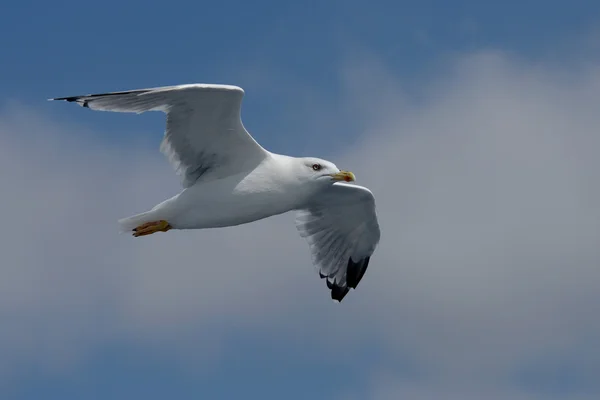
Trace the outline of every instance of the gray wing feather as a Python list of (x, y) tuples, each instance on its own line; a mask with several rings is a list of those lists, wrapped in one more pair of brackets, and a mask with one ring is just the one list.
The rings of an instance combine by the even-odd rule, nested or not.
[(187, 188), (200, 179), (220, 178), (251, 169), (259, 163), (267, 153), (245, 129), (241, 120), (241, 104), (244, 92), (240, 87), (226, 85), (190, 84), (136, 90), (57, 98), (50, 100), (63, 100), (77, 103), (92, 110), (122, 112), (142, 113), (148, 111), (161, 111), (167, 114), (166, 129), (160, 148), (182, 180), (182, 185)]
[(341, 301), (351, 288), (355, 289), (362, 278), (368, 266), (370, 259), (380, 239), (380, 230), (376, 215), (374, 198), (370, 190), (361, 186), (347, 184), (339, 182), (333, 185), (315, 199), (308, 207), (297, 212), (296, 225), (300, 235), (306, 239), (309, 245), (313, 263), (318, 269), (321, 278), (325, 278), (333, 299)]

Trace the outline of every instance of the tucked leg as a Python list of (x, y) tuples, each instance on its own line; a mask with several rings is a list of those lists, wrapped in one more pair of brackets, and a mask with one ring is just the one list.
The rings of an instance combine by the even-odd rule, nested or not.
[(148, 235), (158, 232), (166, 232), (172, 228), (168, 222), (164, 220), (154, 221), (143, 224), (133, 229), (133, 236), (136, 237)]

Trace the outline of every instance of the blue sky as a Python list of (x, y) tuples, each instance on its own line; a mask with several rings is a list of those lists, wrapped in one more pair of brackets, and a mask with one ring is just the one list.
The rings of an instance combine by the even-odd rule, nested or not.
[[(337, 101), (341, 95), (338, 71), (342, 63), (373, 53), (402, 77), (405, 88), (418, 94), (422, 82), (443, 72), (446, 58), (458, 53), (484, 48), (498, 48), (531, 58), (570, 58), (582, 36), (594, 30), (598, 22), (600, 5), (591, 1), (545, 2), (540, 1), (500, 2), (461, 1), (450, 5), (440, 1), (395, 2), (391, 1), (365, 2), (346, 1), (282, 2), (263, 1), (250, 3), (238, 1), (153, 3), (133, 1), (127, 3), (110, 1), (94, 4), (76, 1), (44, 2), (12, 2), (0, 18), (3, 55), (1, 91), (3, 98), (35, 102), (49, 97), (133, 87), (148, 87), (196, 81), (237, 84), (251, 91), (252, 101), (245, 105), (245, 120), (250, 127), (257, 127), (257, 136), (274, 150), (285, 151), (288, 144), (297, 147), (313, 144), (305, 138), (295, 143), (272, 134), (277, 124), (290, 121), (277, 119), (282, 113), (296, 123), (300, 118), (287, 115), (286, 110), (295, 105), (292, 93), (284, 89), (286, 85), (301, 86), (316, 92), (317, 100), (328, 103)], [(45, 103), (43, 110), (78, 120), (93, 118), (94, 123), (109, 127), (118, 117), (90, 116)], [(254, 87), (266, 82), (278, 88), (256, 93)], [(321, 135), (307, 126), (298, 128), (305, 135)], [(137, 126), (154, 126), (125, 117), (120, 121), (130, 121)], [(274, 125), (268, 131), (259, 128)]]
[[(231, 1), (213, 2), (110, 2), (8, 2), (0, 15), (0, 123), (3, 187), (13, 189), (3, 200), (8, 219), (26, 215), (24, 227), (0, 237), (5, 255), (5, 284), (0, 286), (1, 350), (0, 395), (3, 399), (260, 398), (314, 399), (538, 399), (592, 399), (600, 395), (600, 364), (595, 307), (600, 304), (597, 244), (597, 169), (594, 101), (599, 98), (600, 3), (596, 1), (320, 2)], [(308, 262), (308, 252), (286, 216), (233, 230), (166, 236), (134, 244), (116, 234), (114, 221), (174, 195), (178, 182), (157, 150), (163, 128), (163, 116), (98, 113), (45, 99), (53, 97), (191, 82), (236, 84), (246, 89), (242, 113), (245, 126), (268, 150), (298, 155), (330, 156), (357, 169), (360, 183), (378, 190), (385, 240), (364, 284), (341, 305), (331, 304)], [(80, 232), (87, 219), (98, 227), (91, 237)], [(103, 183), (93, 187), (89, 175)]]

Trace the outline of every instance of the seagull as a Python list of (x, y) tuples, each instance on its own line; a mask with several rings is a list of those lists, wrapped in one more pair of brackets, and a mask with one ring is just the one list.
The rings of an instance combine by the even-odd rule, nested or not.
[(119, 220), (120, 229), (137, 237), (173, 230), (200, 229), (234, 226), (248, 223), (291, 211), (296, 212), (295, 224), (299, 233), (308, 243), (313, 264), (326, 284), (334, 301), (341, 302), (350, 289), (355, 289), (363, 277), (380, 238), (380, 232), (373, 193), (367, 188), (353, 184), (355, 176), (352, 172), (341, 170), (332, 162), (314, 157), (294, 157), (270, 152), (257, 143), (244, 126), (241, 119), (241, 104), (245, 91), (238, 86), (215, 84), (185, 84), (180, 85), (48, 99), (72, 102), (92, 110), (137, 113), (160, 111), (166, 113), (166, 127), (160, 148), (180, 178), (183, 189), (176, 195), (160, 203), (148, 211)]

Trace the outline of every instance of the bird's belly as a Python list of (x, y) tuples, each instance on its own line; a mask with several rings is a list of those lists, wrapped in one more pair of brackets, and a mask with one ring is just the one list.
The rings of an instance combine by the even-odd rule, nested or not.
[(235, 204), (219, 203), (217, 208), (214, 204), (195, 204), (173, 217), (170, 221), (171, 225), (177, 229), (197, 229), (233, 226), (248, 223), (269, 217), (290, 210), (276, 210), (257, 207), (245, 207)]
[(292, 199), (277, 192), (248, 192), (236, 190), (231, 190), (224, 193), (222, 190), (214, 190), (208, 185), (203, 185), (189, 188), (171, 200), (169, 222), (175, 229), (199, 229), (232, 226), (248, 223), (286, 212), (295, 208)]

